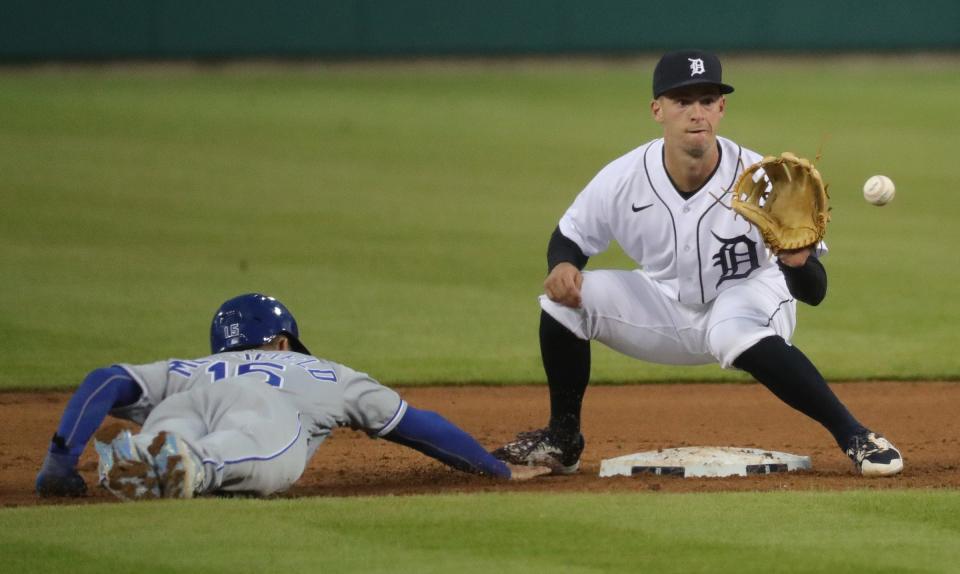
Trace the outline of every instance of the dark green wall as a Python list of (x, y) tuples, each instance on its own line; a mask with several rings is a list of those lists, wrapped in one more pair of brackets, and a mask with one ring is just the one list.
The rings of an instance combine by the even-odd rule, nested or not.
[(0, 57), (5, 60), (119, 58), (318, 57), (405, 55), (547, 54), (560, 53), (632, 53), (680, 47), (698, 47), (720, 51), (871, 51), (954, 50), (960, 47), (960, 0), (937, 0), (918, 2), (886, 0), (863, 1), (809, 0), (799, 3), (778, 2), (689, 0), (675, 3), (622, 0), (232, 0), (0, 0)]

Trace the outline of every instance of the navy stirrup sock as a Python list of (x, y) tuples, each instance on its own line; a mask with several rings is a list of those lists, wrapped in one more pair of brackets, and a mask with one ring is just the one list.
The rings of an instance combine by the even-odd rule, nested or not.
[(564, 438), (572, 439), (579, 435), (582, 402), (589, 380), (591, 364), (590, 342), (579, 338), (546, 312), (541, 310), (540, 329), (539, 333), (542, 359), (549, 387), (551, 409), (550, 430)]
[(845, 448), (851, 437), (865, 430), (836, 396), (816, 368), (800, 350), (787, 344), (780, 336), (771, 336), (763, 339), (742, 353), (734, 362), (734, 366), (749, 373), (784, 402), (795, 409), (819, 422), (830, 431), (841, 448)]

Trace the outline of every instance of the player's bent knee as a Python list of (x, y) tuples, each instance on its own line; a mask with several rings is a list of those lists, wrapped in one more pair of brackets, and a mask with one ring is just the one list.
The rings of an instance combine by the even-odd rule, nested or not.
[(583, 308), (598, 307), (602, 307), (607, 300), (615, 300), (619, 297), (628, 295), (617, 280), (617, 274), (606, 270), (596, 270), (598, 271), (584, 272), (583, 276), (583, 280), (580, 287), (582, 303)]
[(764, 338), (776, 334), (770, 326), (763, 326), (746, 319), (728, 319), (712, 326), (707, 333), (707, 344), (709, 352), (713, 355), (723, 368), (730, 368), (735, 360), (745, 351)]
[(540, 302), (543, 316), (548, 317), (558, 325), (559, 329), (564, 329), (572, 333), (577, 337), (585, 340), (589, 339), (586, 327), (585, 314), (582, 309), (574, 309), (552, 301), (544, 295), (540, 297)]

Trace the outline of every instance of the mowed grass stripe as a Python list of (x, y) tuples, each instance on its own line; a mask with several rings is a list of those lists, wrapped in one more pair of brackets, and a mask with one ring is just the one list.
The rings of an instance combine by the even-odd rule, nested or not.
[(322, 571), (379, 572), (436, 572), (543, 571), (598, 572), (648, 571), (679, 572), (767, 572), (952, 571), (960, 557), (960, 494), (950, 491), (857, 491), (840, 493), (774, 493), (589, 495), (497, 494), (294, 500), (221, 500), (11, 509), (0, 512), (5, 564), (17, 572), (57, 571), (64, 567), (76, 572), (100, 572), (106, 563), (113, 569), (148, 573), (198, 569), (213, 572), (247, 572), (318, 568)]
[[(546, 242), (557, 220), (584, 184), (608, 161), (659, 134), (647, 111), (650, 65), (627, 62), (598, 66), (368, 66), (305, 69), (147, 70), (62, 69), (0, 72), (0, 184), (5, 202), (0, 214), (0, 336), (17, 343), (0, 349), (0, 388), (72, 388), (89, 369), (119, 360), (136, 362), (206, 353), (210, 315), (221, 301), (242, 291), (261, 290), (276, 294), (295, 311), (311, 350), (392, 383), (542, 382), (536, 327)], [(720, 132), (758, 151), (814, 156), (831, 187), (834, 220), (828, 232), (830, 291), (820, 308), (801, 307), (796, 342), (830, 378), (958, 378), (950, 317), (960, 315), (958, 257), (942, 246), (960, 244), (960, 228), (943, 224), (945, 215), (960, 208), (950, 154), (960, 144), (951, 95), (960, 92), (960, 62), (946, 57), (922, 66), (913, 60), (732, 60), (724, 67), (736, 87)], [(743, 375), (710, 366), (684, 369), (639, 363), (595, 346), (594, 381), (743, 380)], [(887, 173), (899, 186), (896, 200), (880, 210), (860, 198), (860, 184), (873, 173)], [(590, 267), (631, 267), (615, 245), (609, 253), (592, 259)], [(901, 106), (903, 93), (921, 104)]]

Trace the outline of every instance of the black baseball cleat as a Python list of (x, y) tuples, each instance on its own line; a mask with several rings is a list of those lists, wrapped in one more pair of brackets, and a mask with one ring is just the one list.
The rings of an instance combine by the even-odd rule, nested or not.
[(895, 475), (901, 472), (903, 468), (903, 462), (901, 454), (898, 449), (883, 436), (873, 432), (867, 431), (852, 438), (848, 444), (846, 451), (847, 456), (852, 460), (858, 472), (864, 477), (878, 477)]
[(552, 474), (567, 475), (576, 473), (580, 465), (580, 456), (584, 448), (585, 442), (582, 434), (578, 433), (574, 439), (565, 439), (546, 428), (518, 433), (516, 439), (490, 453), (496, 458), (512, 464), (532, 466), (546, 466), (552, 468)]

